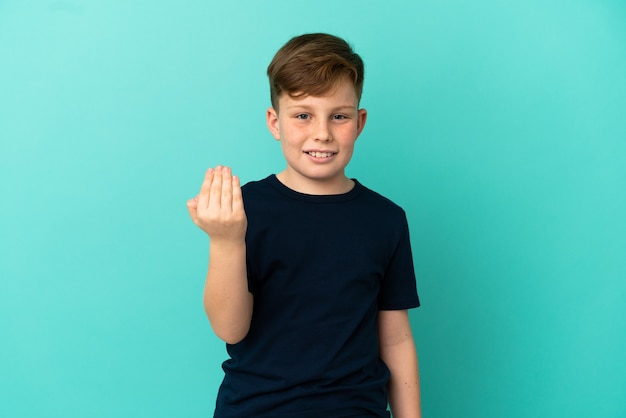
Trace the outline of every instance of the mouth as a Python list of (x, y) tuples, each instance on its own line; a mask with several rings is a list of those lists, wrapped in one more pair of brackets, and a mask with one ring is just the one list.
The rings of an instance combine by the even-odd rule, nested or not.
[(324, 151), (305, 151), (305, 153), (313, 157), (318, 158), (327, 158), (331, 157), (336, 154), (336, 152)]

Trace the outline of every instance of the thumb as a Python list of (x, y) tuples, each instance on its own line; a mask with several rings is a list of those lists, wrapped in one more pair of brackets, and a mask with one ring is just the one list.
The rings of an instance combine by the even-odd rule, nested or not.
[(198, 201), (198, 197), (197, 196), (188, 200), (186, 203), (187, 208), (190, 215), (193, 221), (194, 220), (195, 222), (197, 211)]

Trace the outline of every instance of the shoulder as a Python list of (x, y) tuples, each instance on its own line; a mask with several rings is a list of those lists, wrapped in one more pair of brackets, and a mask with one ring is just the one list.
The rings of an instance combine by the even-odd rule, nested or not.
[(275, 184), (277, 181), (274, 175), (269, 175), (268, 177), (258, 180), (250, 181), (242, 186), (242, 194), (245, 211), (250, 221), (252, 216), (267, 216), (271, 217), (275, 214), (283, 210), (289, 210), (293, 207), (293, 202), (285, 196)]
[(264, 179), (251, 181), (247, 183), (242, 186), (242, 193), (244, 200), (252, 200), (263, 199), (264, 195), (267, 198), (271, 198), (271, 195), (275, 194), (275, 189), (272, 185), (272, 174)]
[(243, 185), (242, 187), (242, 191), (245, 192), (253, 192), (261, 190), (265, 188), (269, 187), (269, 184), (271, 176), (269, 176), (263, 179), (250, 181)]
[(387, 197), (363, 185), (355, 179), (354, 180), (357, 188), (363, 189), (360, 194), (361, 200), (374, 209), (378, 211), (382, 211), (389, 214), (401, 217), (406, 217), (404, 209), (396, 203)]

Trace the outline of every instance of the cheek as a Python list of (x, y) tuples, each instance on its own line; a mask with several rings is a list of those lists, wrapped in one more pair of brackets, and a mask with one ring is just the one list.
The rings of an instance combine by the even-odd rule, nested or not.
[(358, 130), (356, 124), (352, 125), (351, 123), (351, 125), (343, 126), (337, 131), (337, 138), (342, 140), (346, 142), (354, 142), (356, 139), (358, 132)]
[(288, 127), (281, 132), (281, 140), (285, 142), (294, 147), (301, 147), (305, 143), (310, 140), (310, 136), (306, 129), (301, 128), (297, 127)]
[(297, 134), (297, 132), (292, 132), (288, 130), (281, 131), (281, 135), (280, 140), (282, 148), (285, 153), (299, 153), (302, 146), (302, 141)]

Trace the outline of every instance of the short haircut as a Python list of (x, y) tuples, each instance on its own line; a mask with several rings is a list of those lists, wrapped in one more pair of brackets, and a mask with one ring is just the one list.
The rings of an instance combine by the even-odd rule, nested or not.
[(349, 44), (339, 37), (323, 33), (314, 33), (297, 36), (288, 41), (275, 55), (267, 70), (270, 84), (271, 104), (278, 111), (278, 102), (281, 94), (285, 93), (295, 98), (308, 95), (321, 96), (331, 92), (339, 81), (347, 77), (353, 82), (358, 101), (361, 97), (364, 78), (364, 64), (359, 55), (355, 53)]

